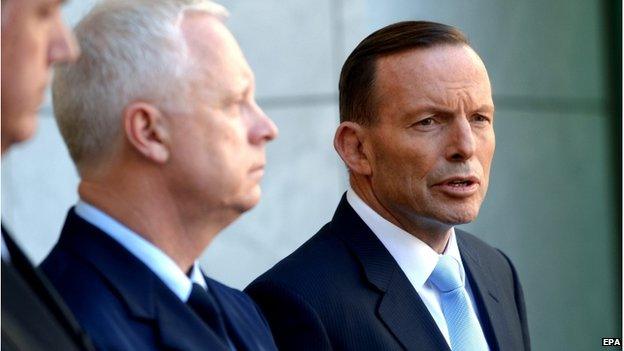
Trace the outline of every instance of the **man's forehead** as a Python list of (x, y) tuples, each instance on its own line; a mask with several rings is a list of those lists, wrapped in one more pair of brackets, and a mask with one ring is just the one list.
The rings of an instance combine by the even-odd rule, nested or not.
[(45, 6), (56, 5), (60, 6), (66, 3), (69, 0), (4, 0), (2, 2), (3, 8), (7, 3), (11, 3), (15, 5), (21, 5), (18, 7), (25, 8), (40, 6)]
[[(68, 2), (68, 0), (35, 0), (35, 2), (39, 4), (50, 5), (62, 5)], [(22, 0), (9, 0), (12, 1), (24, 1)]]
[(185, 10), (179, 20), (179, 23), (182, 30), (187, 35), (200, 31), (208, 33), (213, 33), (213, 35), (217, 33), (225, 27), (222, 19), (210, 13), (204, 11), (190, 10)]
[(385, 89), (392, 88), (412, 88), (419, 85), (421, 91), (433, 90), (438, 86), (445, 86), (445, 88), (466, 88), (471, 86), (475, 88), (489, 90), (491, 89), (486, 69), (482, 62), (473, 50), (466, 46), (454, 45), (456, 46), (437, 47), (412, 50), (379, 58), (376, 63), (375, 82), (376, 88)]
[(211, 14), (197, 11), (186, 15), (181, 24), (182, 30), (194, 65), (193, 69), (200, 75), (209, 79), (203, 83), (219, 88), (217, 92), (229, 95), (240, 95), (254, 86), (254, 76), (236, 40), (220, 18)]
[(486, 71), (483, 63), (480, 58), (473, 49), (466, 45), (462, 44), (444, 44), (431, 47), (407, 50), (380, 57), (376, 62), (377, 71), (417, 70), (421, 75), (429, 71), (447, 72), (453, 69), (459, 68), (467, 73), (473, 73), (476, 71)]
[(470, 105), (465, 108), (482, 110), (486, 112), (493, 111), (494, 107), (491, 96), (491, 88), (488, 75), (483, 64), (480, 59), (472, 49), (465, 45), (445, 45), (436, 47), (415, 49), (379, 58), (376, 64), (375, 85), (375, 94), (377, 102), (392, 101), (391, 106), (399, 103), (408, 110), (415, 108), (422, 109), (426, 106), (452, 107), (460, 103)]
[(181, 23), (181, 28), (184, 38), (191, 53), (203, 56), (213, 56), (221, 53), (227, 50), (238, 49), (237, 45), (232, 35), (222, 21), (222, 20), (211, 14), (194, 11), (185, 15)]

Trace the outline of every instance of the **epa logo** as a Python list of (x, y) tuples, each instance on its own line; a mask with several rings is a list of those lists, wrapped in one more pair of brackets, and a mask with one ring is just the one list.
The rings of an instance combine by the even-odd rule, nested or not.
[(622, 346), (622, 343), (620, 338), (602, 338), (602, 346)]

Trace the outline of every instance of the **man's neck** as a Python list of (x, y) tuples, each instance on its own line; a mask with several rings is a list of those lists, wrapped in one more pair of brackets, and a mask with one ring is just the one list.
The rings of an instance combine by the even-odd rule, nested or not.
[[(79, 186), (79, 192), (81, 199), (104, 212), (160, 249), (176, 263), (182, 271), (188, 272), (195, 261), (216, 235), (225, 225), (205, 220), (196, 220), (185, 218), (168, 194), (165, 188), (154, 188), (147, 184), (138, 182), (124, 186), (124, 182), (119, 182), (115, 184), (92, 182), (82, 180)], [(205, 217), (210, 219), (210, 214)]]
[(376, 195), (369, 181), (358, 177), (350, 176), (350, 186), (362, 201), (383, 218), (414, 236), (424, 242), (434, 250), (439, 253), (443, 253), (445, 249), (452, 231), (452, 226), (443, 224), (426, 218), (414, 216), (404, 216), (399, 213), (391, 210), (389, 206), (385, 206)]

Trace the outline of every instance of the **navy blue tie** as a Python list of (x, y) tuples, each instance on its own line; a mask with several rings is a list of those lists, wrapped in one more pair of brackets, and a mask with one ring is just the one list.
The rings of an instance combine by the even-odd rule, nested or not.
[(187, 303), (196, 314), (207, 324), (209, 328), (219, 336), (225, 344), (231, 347), (231, 344), (227, 335), (226, 327), (218, 305), (216, 300), (209, 291), (197, 283), (193, 283), (192, 290)]

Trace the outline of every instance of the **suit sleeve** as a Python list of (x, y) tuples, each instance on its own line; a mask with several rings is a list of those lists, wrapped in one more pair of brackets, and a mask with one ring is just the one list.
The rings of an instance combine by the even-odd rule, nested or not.
[(324, 327), (318, 315), (310, 305), (300, 295), (280, 284), (265, 281), (253, 283), (244, 290), (256, 303), (260, 308), (269, 325), (279, 350), (311, 350), (319, 351), (332, 349), (331, 344)]
[(522, 329), (522, 333), (524, 344), (524, 349), (528, 351), (532, 350), (531, 349), (530, 344), (530, 339), (528, 327), (527, 317), (525, 303), (522, 287), (515, 268), (511, 261), (503, 252), (499, 250), (508, 263), (511, 269), (513, 278), (514, 286), (514, 296), (518, 313), (520, 320)]

